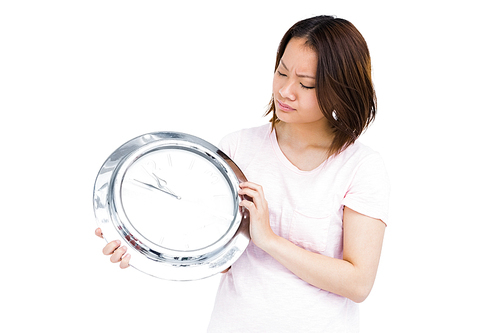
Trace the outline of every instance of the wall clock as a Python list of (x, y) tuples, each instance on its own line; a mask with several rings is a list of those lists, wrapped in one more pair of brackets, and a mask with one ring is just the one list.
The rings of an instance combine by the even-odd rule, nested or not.
[(111, 154), (99, 171), (94, 186), (94, 211), (96, 219), (106, 241), (120, 240), (126, 244), (132, 255), (130, 265), (147, 274), (169, 280), (194, 280), (204, 278), (225, 270), (237, 260), (249, 243), (249, 213), (239, 206), (240, 198), (238, 191), (240, 182), (246, 181), (245, 176), (232, 160), (215, 146), (195, 136), (177, 132), (157, 132), (143, 135), (128, 141)]

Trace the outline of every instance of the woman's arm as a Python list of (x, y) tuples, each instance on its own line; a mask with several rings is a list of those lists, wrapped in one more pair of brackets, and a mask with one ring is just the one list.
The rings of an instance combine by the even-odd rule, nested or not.
[(268, 210), (262, 187), (256, 184), (248, 182), (240, 184), (241, 188), (240, 194), (245, 194), (251, 197), (254, 202), (243, 200), (241, 204), (250, 211), (250, 234), (254, 243), (272, 256), (292, 272), (305, 281), (317, 287), (348, 298), (358, 303), (364, 301), (370, 292), (374, 282), (379, 262), (385, 229), (385, 225), (382, 221), (371, 218), (345, 207), (344, 212), (344, 238), (343, 259), (337, 259), (308, 251), (275, 234), (270, 227)]

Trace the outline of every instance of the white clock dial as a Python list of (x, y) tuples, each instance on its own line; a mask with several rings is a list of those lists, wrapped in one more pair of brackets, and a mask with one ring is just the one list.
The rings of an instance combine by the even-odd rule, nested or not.
[(206, 158), (197, 153), (185, 149), (167, 148), (149, 153), (137, 160), (127, 171), (124, 177), (121, 196), (124, 210), (131, 224), (148, 240), (158, 245), (172, 250), (183, 251), (198, 250), (213, 244), (223, 237), (233, 222), (235, 207), (234, 193), (223, 175), (217, 167)]

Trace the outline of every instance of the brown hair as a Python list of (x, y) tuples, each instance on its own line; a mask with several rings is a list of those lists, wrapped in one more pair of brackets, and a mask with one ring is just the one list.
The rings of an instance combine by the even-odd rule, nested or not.
[[(280, 42), (277, 53), (275, 68), (276, 71), (288, 43), (294, 37), (306, 39), (306, 44), (316, 52), (318, 59), (315, 88), (319, 107), (334, 131), (335, 137), (330, 148), (330, 154), (338, 154), (352, 144), (375, 118), (376, 110), (376, 97), (371, 78), (371, 62), (368, 47), (363, 37), (353, 24), (346, 20), (329, 16), (317, 16), (297, 22), (287, 31)], [(273, 128), (279, 121), (275, 112), (274, 95), (269, 105), (266, 115), (272, 113), (271, 121)]]

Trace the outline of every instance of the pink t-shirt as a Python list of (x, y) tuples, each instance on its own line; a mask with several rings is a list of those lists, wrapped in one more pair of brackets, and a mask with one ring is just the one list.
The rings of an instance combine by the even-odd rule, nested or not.
[[(249, 181), (262, 185), (268, 202), (271, 226), (274, 232), (307, 250), (339, 259), (343, 259), (343, 207), (347, 206), (360, 213), (387, 222), (389, 185), (385, 167), (379, 154), (357, 142), (335, 157), (330, 158), (313, 171), (303, 171), (294, 166), (281, 151), (270, 123), (262, 126), (233, 133), (223, 138), (220, 148), (229, 155), (242, 170)], [(253, 332), (287, 332), (359, 332), (358, 305), (349, 299), (315, 287), (297, 277), (272, 257), (250, 242), (248, 248), (227, 273), (222, 275), (208, 332), (248, 333)]]

